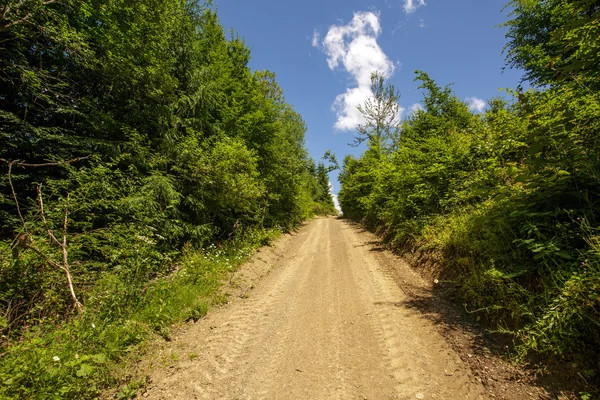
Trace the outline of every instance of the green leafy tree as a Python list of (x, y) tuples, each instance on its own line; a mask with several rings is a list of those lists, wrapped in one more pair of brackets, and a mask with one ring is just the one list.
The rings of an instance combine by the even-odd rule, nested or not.
[(508, 66), (524, 69), (525, 79), (540, 86), (549, 85), (557, 85), (575, 81), (591, 90), (599, 90), (600, 40), (600, 7), (596, 0), (579, 0), (575, 1), (561, 0), (540, 1), (524, 0), (512, 0), (507, 7), (511, 8), (510, 20), (504, 24), (508, 27), (507, 37), (509, 41), (506, 47)]

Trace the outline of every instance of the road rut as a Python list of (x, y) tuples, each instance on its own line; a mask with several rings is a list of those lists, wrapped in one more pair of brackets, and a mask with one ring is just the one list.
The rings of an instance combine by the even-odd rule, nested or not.
[(371, 244), (352, 226), (337, 218), (320, 218), (305, 226), (291, 239), (275, 245), (279, 257), (272, 270), (247, 297), (215, 311), (189, 329), (180, 339), (190, 357), (182, 357), (174, 369), (154, 371), (145, 397), (151, 399), (484, 399), (484, 388), (474, 381), (469, 370), (440, 335), (431, 322), (406, 305), (407, 297), (378, 263)]

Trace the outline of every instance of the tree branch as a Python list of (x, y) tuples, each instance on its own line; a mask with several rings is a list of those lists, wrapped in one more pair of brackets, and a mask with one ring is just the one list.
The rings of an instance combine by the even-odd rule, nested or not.
[[(13, 247), (13, 257), (18, 258), (19, 248), (27, 249), (31, 249), (41, 257), (49, 264), (64, 271), (67, 279), (69, 289), (74, 305), (78, 312), (83, 312), (83, 305), (78, 299), (75, 292), (69, 265), (68, 258), (67, 241), (68, 211), (70, 196), (67, 194), (64, 210), (62, 233), (62, 241), (59, 241), (48, 224), (45, 214), (41, 185), (36, 186), (37, 196), (37, 200), (42, 221), (49, 238), (51, 245), (56, 244), (62, 249), (62, 264), (54, 261), (31, 243), (31, 237), (26, 233), (18, 236)], [(91, 157), (87, 156), (61, 162), (38, 164), (29, 164), (19, 160), (15, 160), (9, 161), (1, 158), (0, 161), (8, 164), (8, 179), (19, 217), (26, 232), (27, 230), (14, 187), (11, 175), (13, 165), (25, 167), (35, 167), (56, 166), (71, 163)]]
[[(8, 30), (14, 26), (26, 23), (34, 14), (35, 10), (28, 13), (24, 16), (9, 23), (0, 27), (0, 33)], [(7, 4), (4, 9), (2, 13), (2, 19), (6, 19), (6, 15), (10, 8)], [(46, 0), (42, 2), (42, 6), (46, 6), (53, 3), (58, 0)]]
[(78, 312), (81, 312), (83, 309), (83, 305), (79, 301), (75, 293), (71, 276), (68, 262), (67, 243), (67, 234), (68, 212), (69, 194), (67, 194), (67, 204), (65, 205), (63, 223), (63, 239), (61, 247), (62, 247), (63, 261), (63, 270), (65, 271), (69, 287), (70, 292), (74, 302), (74, 305)]
[(46, 229), (48, 234), (51, 239), (51, 243), (53, 242), (59, 245), (60, 246), (61, 244), (57, 239), (50, 228), (49, 227), (46, 220), (45, 215), (43, 204), (42, 194), (41, 190), (41, 186), (37, 186), (36, 188), (38, 196), (37, 198), (40, 209), (41, 216), (44, 226)]
[(0, 162), (2, 162), (9, 165), (9, 166), (14, 165), (22, 167), (41, 167), (58, 166), (77, 162), (88, 159), (92, 156), (88, 155), (89, 156), (75, 158), (70, 160), (57, 162), (41, 163), (32, 164), (19, 160), (14, 160), (10, 161), (2, 158), (0, 158)]
[(12, 193), (15, 203), (19, 217), (23, 225), (25, 232), (27, 232), (27, 230), (25, 222), (21, 212), (20, 207), (16, 193), (12, 182), (11, 175), (12, 167), (14, 163), (18, 161), (19, 160), (15, 160), (13, 161), (8, 163), (8, 174), (7, 172), (9, 184), (11, 188)]
[(52, 265), (61, 269), (65, 272), (70, 293), (74, 303), (74, 306), (78, 312), (83, 312), (83, 305), (78, 299), (75, 292), (72, 278), (70, 272), (70, 267), (68, 262), (67, 239), (68, 211), (69, 194), (67, 194), (66, 204), (64, 208), (62, 242), (59, 241), (48, 226), (44, 211), (42, 194), (40, 186), (37, 186), (38, 202), (40, 209), (40, 213), (45, 227), (50, 238), (51, 243), (53, 242), (57, 244), (61, 247), (62, 255), (62, 265), (53, 261), (42, 253), (39, 249), (31, 245), (27, 245), (27, 248), (30, 248)]
[(4, 6), (2, 12), (1, 18), (4, 19), (5, 19), (6, 14), (7, 14), (10, 9), (10, 8), (7, 3), (7, 5)]

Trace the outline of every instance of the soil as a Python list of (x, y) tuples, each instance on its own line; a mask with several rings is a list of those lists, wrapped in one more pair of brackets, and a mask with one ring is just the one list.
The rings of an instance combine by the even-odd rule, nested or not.
[(425, 279), (401, 258), (383, 249), (373, 235), (348, 222), (333, 217), (314, 220), (292, 235), (286, 235), (271, 247), (263, 248), (223, 285), (229, 302), (211, 310), (205, 318), (181, 327), (174, 332), (170, 342), (157, 343), (150, 355), (136, 364), (133, 379), (145, 376), (146, 384), (139, 395), (148, 399), (537, 399), (572, 398), (572, 393), (539, 382), (535, 371), (524, 371), (503, 360), (502, 353), (507, 351), (502, 341), (484, 334), (482, 329), (465, 319), (464, 313), (438, 295), (432, 279)]

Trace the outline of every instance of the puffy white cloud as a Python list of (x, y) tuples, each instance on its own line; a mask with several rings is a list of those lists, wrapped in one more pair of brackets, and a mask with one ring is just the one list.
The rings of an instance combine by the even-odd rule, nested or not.
[(357, 108), (357, 106), (364, 104), (365, 100), (371, 95), (370, 87), (361, 86), (354, 88), (348, 88), (346, 92), (337, 96), (331, 109), (336, 113), (337, 117), (335, 125), (334, 124), (335, 129), (342, 131), (348, 131), (356, 129), (361, 124), (365, 122), (364, 118)]
[(359, 124), (363, 123), (364, 119), (355, 106), (362, 104), (371, 95), (370, 88), (370, 78), (372, 73), (377, 71), (387, 78), (391, 76), (394, 71), (394, 65), (377, 43), (377, 38), (381, 32), (379, 14), (374, 12), (356, 12), (353, 17), (352, 21), (346, 25), (332, 25), (322, 41), (322, 49), (327, 57), (328, 66), (332, 70), (341, 67), (349, 73), (357, 86), (349, 88), (345, 92), (337, 96), (332, 108), (337, 114), (335, 128), (339, 130), (352, 130), (357, 128)]
[(476, 97), (467, 97), (466, 100), (471, 111), (480, 112), (482, 112), (487, 106), (486, 102), (482, 99), (480, 99)]
[(425, 6), (426, 4), (424, 0), (404, 0), (404, 9), (405, 13), (409, 14), (414, 12), (418, 8), (422, 6)]

